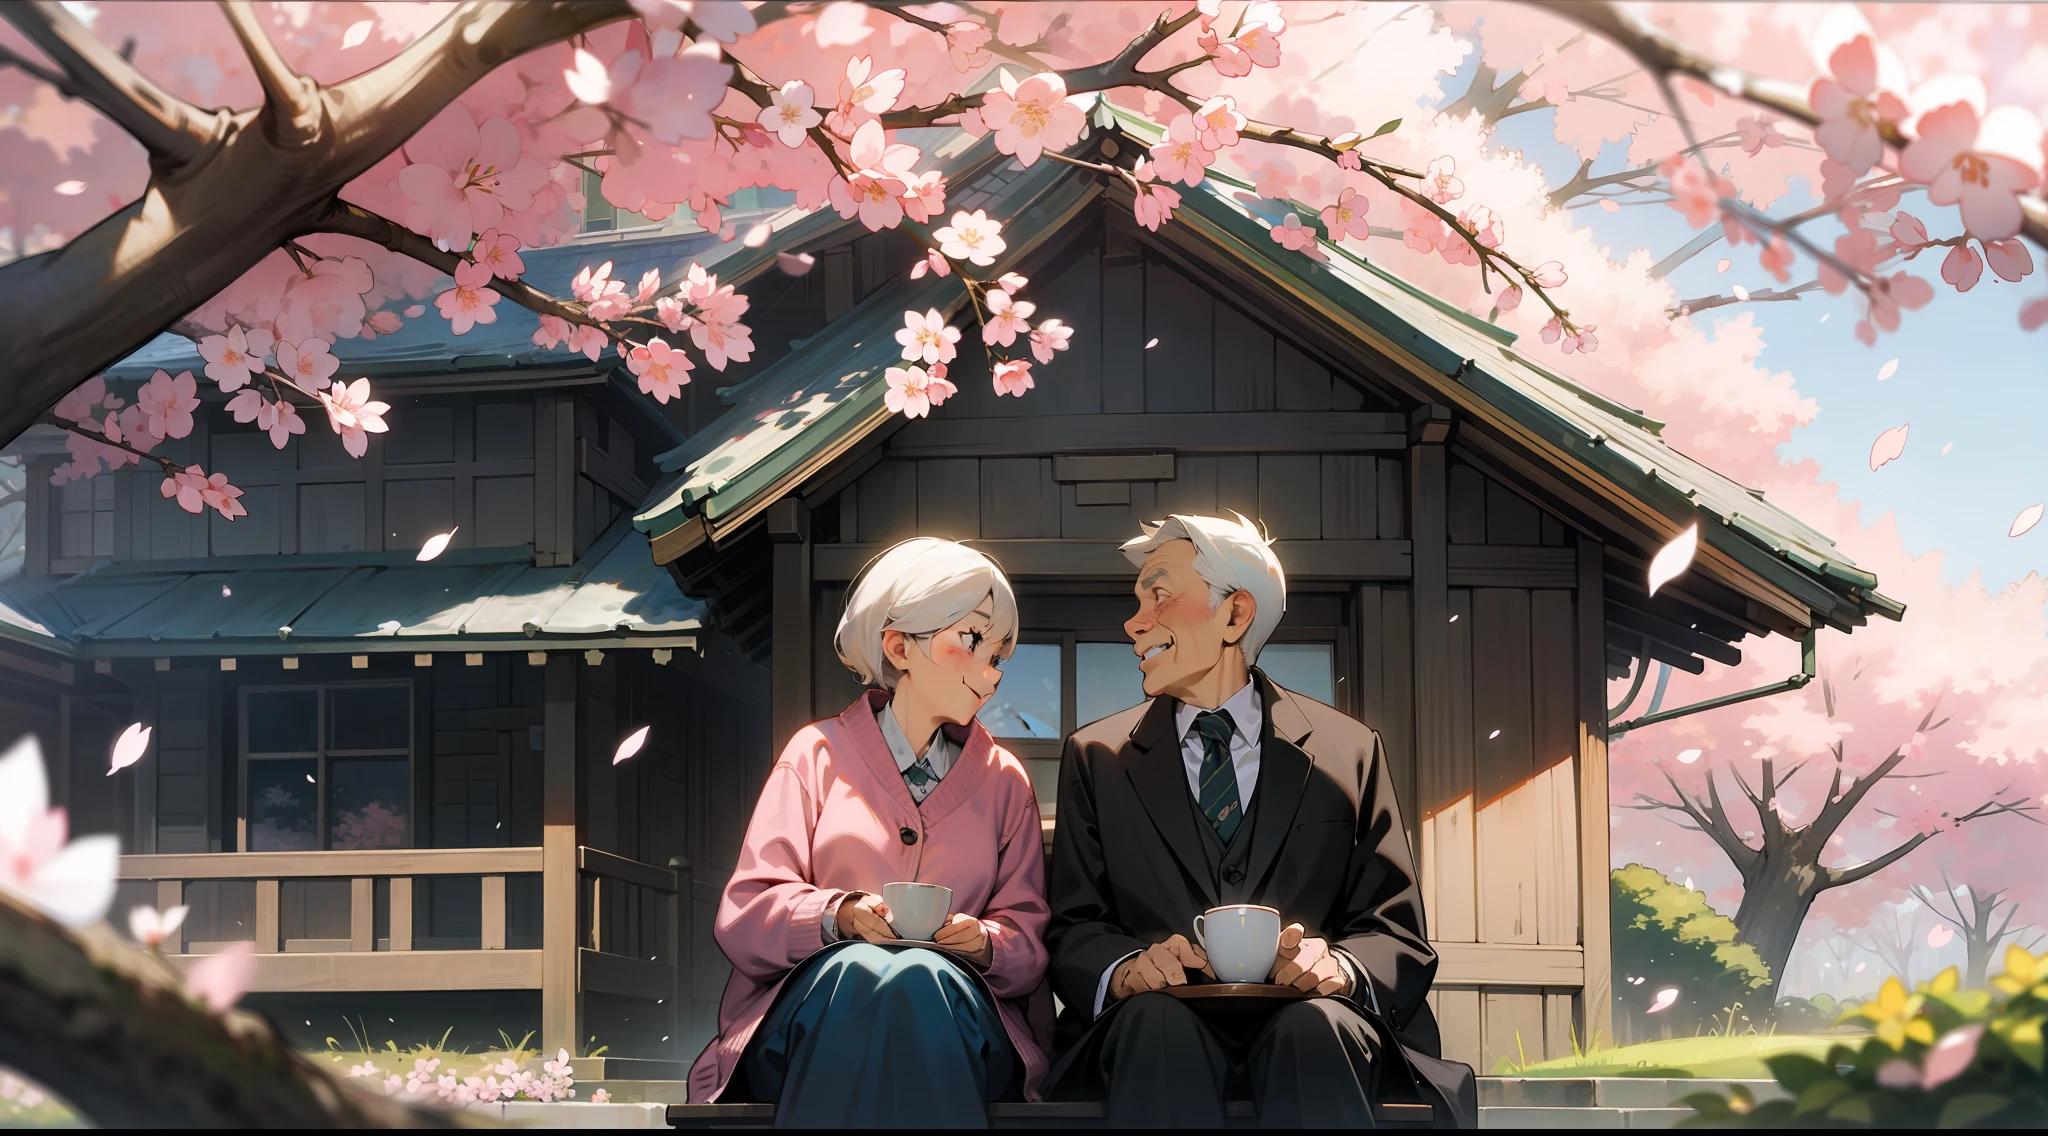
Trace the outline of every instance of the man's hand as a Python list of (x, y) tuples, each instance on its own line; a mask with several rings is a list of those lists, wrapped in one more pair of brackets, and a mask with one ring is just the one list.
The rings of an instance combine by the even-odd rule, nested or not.
[(979, 918), (963, 913), (953, 913), (934, 935), (935, 944), (966, 955), (985, 968), (992, 960), (991, 944), (986, 929)]
[(1345, 992), (1350, 984), (1342, 967), (1324, 939), (1306, 937), (1303, 924), (1293, 923), (1281, 931), (1271, 982), (1326, 996)]
[(1121, 1000), (1134, 994), (1187, 984), (1187, 970), (1198, 970), (1213, 975), (1204, 951), (1181, 935), (1175, 934), (1163, 942), (1155, 944), (1121, 964), (1112, 977), (1109, 992), (1111, 999)]
[(841, 940), (859, 939), (869, 942), (893, 941), (899, 938), (890, 922), (888, 907), (880, 895), (861, 893), (840, 903), (837, 908), (836, 923)]

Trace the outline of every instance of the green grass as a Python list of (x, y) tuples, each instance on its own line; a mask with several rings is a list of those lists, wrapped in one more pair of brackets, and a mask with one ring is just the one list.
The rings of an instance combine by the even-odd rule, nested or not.
[(1733, 1036), (1711, 1035), (1655, 1041), (1620, 1047), (1603, 1048), (1521, 1067), (1506, 1062), (1501, 1074), (1530, 1077), (1639, 1077), (1767, 1079), (1771, 1076), (1762, 1059), (1782, 1053), (1804, 1053), (1822, 1059), (1830, 1046), (1845, 1040), (1842, 1034), (1748, 1034)]

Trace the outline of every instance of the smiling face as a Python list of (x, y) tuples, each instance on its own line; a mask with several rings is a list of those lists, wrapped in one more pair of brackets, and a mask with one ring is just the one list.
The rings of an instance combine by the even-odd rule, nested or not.
[(1194, 706), (1211, 707), (1242, 685), (1245, 666), (1239, 644), (1255, 616), (1256, 602), (1248, 592), (1240, 591), (1211, 607), (1209, 586), (1197, 572), (1195, 546), (1188, 540), (1171, 540), (1150, 554), (1140, 568), (1135, 590), (1139, 610), (1124, 626), (1139, 656), (1146, 696), (1169, 695)]
[(961, 725), (970, 722), (998, 687), (1003, 675), (999, 667), (1015, 645), (1010, 641), (990, 638), (994, 600), (986, 596), (970, 614), (948, 628), (926, 635), (911, 636), (893, 628), (883, 632), (883, 651), (891, 663), (902, 672), (893, 694), (902, 707), (906, 700), (941, 723)]

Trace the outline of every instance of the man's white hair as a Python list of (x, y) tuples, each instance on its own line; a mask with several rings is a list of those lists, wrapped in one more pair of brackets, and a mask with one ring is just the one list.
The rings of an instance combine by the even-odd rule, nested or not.
[(866, 569), (852, 591), (833, 638), (838, 657), (865, 682), (893, 690), (903, 673), (888, 660), (882, 646), (883, 631), (894, 629), (910, 636), (929, 635), (952, 626), (970, 615), (985, 598), (993, 597), (989, 639), (1014, 643), (1019, 628), (1014, 592), (1002, 570), (983, 553), (951, 540), (923, 537), (901, 542), (885, 552)]
[(1171, 541), (1186, 539), (1196, 548), (1195, 569), (1210, 589), (1212, 609), (1238, 590), (1247, 591), (1256, 602), (1256, 615), (1240, 643), (1248, 666), (1255, 663), (1261, 649), (1282, 618), (1286, 604), (1286, 584), (1283, 569), (1270, 548), (1271, 542), (1252, 521), (1237, 513), (1234, 520), (1206, 516), (1174, 514), (1159, 522), (1141, 522), (1142, 535), (1124, 543), (1120, 549), (1132, 564), (1141, 567), (1149, 555)]

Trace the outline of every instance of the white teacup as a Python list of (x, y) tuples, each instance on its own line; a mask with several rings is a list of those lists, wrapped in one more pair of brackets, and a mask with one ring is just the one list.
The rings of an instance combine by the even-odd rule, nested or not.
[(1224, 983), (1266, 983), (1269, 979), (1277, 953), (1277, 945), (1282, 926), (1280, 913), (1275, 909), (1258, 905), (1240, 904), (1213, 908), (1194, 919), (1194, 931), (1206, 954), (1217, 978)]
[(900, 938), (908, 940), (931, 940), (951, 912), (952, 890), (942, 885), (914, 882), (893, 882), (883, 885), (883, 898), (889, 909), (890, 921)]

